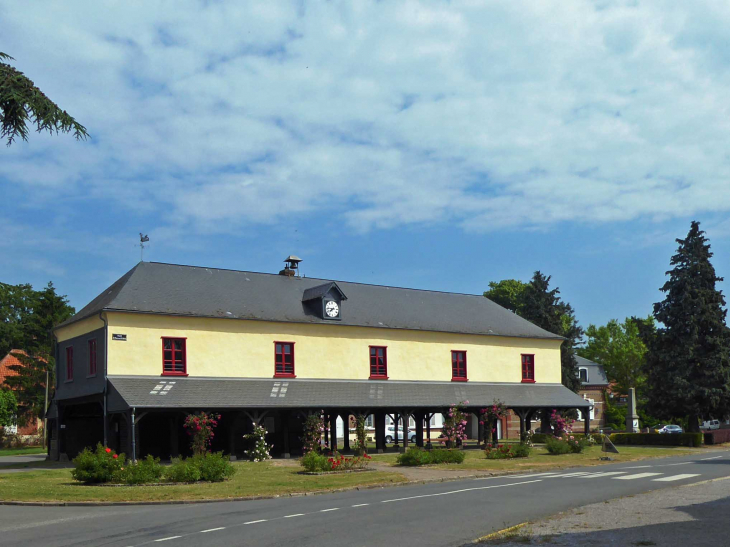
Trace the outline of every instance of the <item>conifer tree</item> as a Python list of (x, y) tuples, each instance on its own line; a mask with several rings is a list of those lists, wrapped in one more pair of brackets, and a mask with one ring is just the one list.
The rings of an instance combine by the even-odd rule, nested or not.
[(580, 381), (578, 377), (577, 364), (575, 357), (575, 346), (582, 337), (583, 331), (577, 322), (571, 305), (563, 301), (559, 296), (559, 288), (549, 289), (550, 276), (546, 276), (537, 270), (532, 279), (524, 290), (520, 316), (540, 327), (552, 333), (565, 337), (566, 341), (561, 346), (561, 373), (563, 386), (564, 385), (576, 393), (580, 387)]
[(711, 262), (710, 244), (694, 220), (686, 239), (677, 239), (678, 249), (670, 263), (674, 268), (665, 273), (670, 277), (661, 289), (666, 295), (662, 302), (654, 304), (654, 317), (660, 324), (650, 350), (648, 364), (649, 409), (654, 415), (664, 418), (688, 417), (688, 431), (698, 432), (700, 418), (723, 417), (730, 412), (730, 333), (725, 323), (724, 297), (715, 284), (723, 279), (717, 276)]
[(0, 139), (6, 139), (9, 147), (18, 136), (27, 141), (28, 133), (28, 124), (34, 124), (38, 132), (45, 131), (52, 133), (65, 132), (72, 132), (77, 140), (86, 139), (88, 134), (84, 126), (80, 124), (71, 116), (52, 101), (28, 78), (24, 74), (5, 62), (13, 58), (0, 51)]

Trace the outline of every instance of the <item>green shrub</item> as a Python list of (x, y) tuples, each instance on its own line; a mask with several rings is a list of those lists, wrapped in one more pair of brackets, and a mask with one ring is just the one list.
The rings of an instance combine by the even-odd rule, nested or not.
[(433, 460), (430, 452), (418, 447), (409, 447), (406, 451), (398, 456), (396, 460), (398, 465), (407, 466), (416, 466), (427, 465), (433, 463)]
[(532, 435), (532, 442), (536, 444), (544, 444), (546, 443), (548, 438), (552, 438), (552, 435), (541, 433), (536, 433)]
[(300, 465), (308, 472), (323, 472), (329, 470), (328, 465), (327, 457), (319, 453), (315, 450), (309, 450), (300, 460)]
[(90, 484), (95, 483), (120, 482), (125, 462), (125, 458), (124, 454), (118, 455), (108, 448), (99, 443), (93, 452), (86, 447), (73, 461), (75, 467), (72, 471), (72, 476), (75, 480)]
[(164, 471), (164, 476), (166, 480), (172, 482), (187, 483), (199, 481), (201, 478), (201, 473), (199, 467), (193, 464), (192, 459), (186, 459), (174, 458), (171, 463)]
[(154, 458), (149, 454), (145, 459), (139, 460), (135, 463), (129, 462), (122, 470), (119, 476), (119, 482), (123, 482), (129, 484), (138, 484), (159, 482), (163, 474), (163, 468), (159, 462), (159, 458)]
[(197, 455), (192, 458), (192, 464), (198, 468), (200, 473), (200, 480), (211, 482), (220, 482), (234, 475), (236, 471), (235, 467), (231, 464), (228, 458), (224, 456), (222, 452), (216, 453), (206, 453), (201, 455)]
[(614, 444), (621, 445), (669, 446), (692, 446), (697, 447), (701, 446), (703, 439), (703, 433), (697, 433), (666, 434), (652, 433), (616, 433), (610, 435), (610, 439)]
[(448, 449), (435, 449), (430, 451), (433, 464), (446, 463), (451, 463), (462, 464), (465, 458), (465, 454), (462, 450)]
[(525, 458), (530, 456), (532, 448), (531, 446), (525, 443), (520, 443), (513, 446), (512, 450), (515, 458)]
[(573, 450), (569, 444), (565, 441), (561, 439), (555, 437), (549, 436), (546, 440), (546, 447), (549, 453), (553, 455), (558, 455), (572, 453)]

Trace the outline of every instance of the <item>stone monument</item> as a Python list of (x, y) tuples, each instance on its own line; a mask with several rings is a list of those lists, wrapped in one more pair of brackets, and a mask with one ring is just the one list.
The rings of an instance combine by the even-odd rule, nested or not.
[(637, 433), (640, 431), (639, 426), (639, 418), (636, 411), (636, 401), (635, 388), (630, 388), (628, 395), (628, 402), (626, 418), (626, 432), (631, 433)]

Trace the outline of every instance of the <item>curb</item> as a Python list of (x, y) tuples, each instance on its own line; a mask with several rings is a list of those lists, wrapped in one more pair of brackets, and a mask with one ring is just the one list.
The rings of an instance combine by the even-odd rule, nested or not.
[(526, 526), (529, 522), (524, 522), (495, 532), (494, 532), (481, 537), (474, 540), (473, 543), (477, 543), (490, 540), (517, 530), (522, 528)]

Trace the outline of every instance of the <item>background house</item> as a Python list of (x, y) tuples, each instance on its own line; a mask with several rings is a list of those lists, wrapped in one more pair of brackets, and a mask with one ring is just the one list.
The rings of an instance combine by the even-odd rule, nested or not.
[[(606, 402), (605, 398), (610, 388), (610, 383), (605, 372), (604, 366), (579, 356), (576, 357), (581, 388), (577, 393), (590, 403), (590, 424), (591, 430), (604, 428), (605, 424), (605, 414)], [(579, 409), (579, 421), (584, 419), (583, 413)]]
[[(23, 364), (14, 354), (28, 355), (22, 350), (14, 349), (0, 360), (0, 385), (5, 384), (6, 378), (19, 375), (17, 371), (11, 368), (14, 366), (23, 366)], [(41, 420), (37, 416), (32, 416), (27, 418), (27, 424), (20, 426), (16, 425), (5, 428), (5, 434), (16, 434), (22, 436), (31, 436), (38, 435), (42, 424)]]

